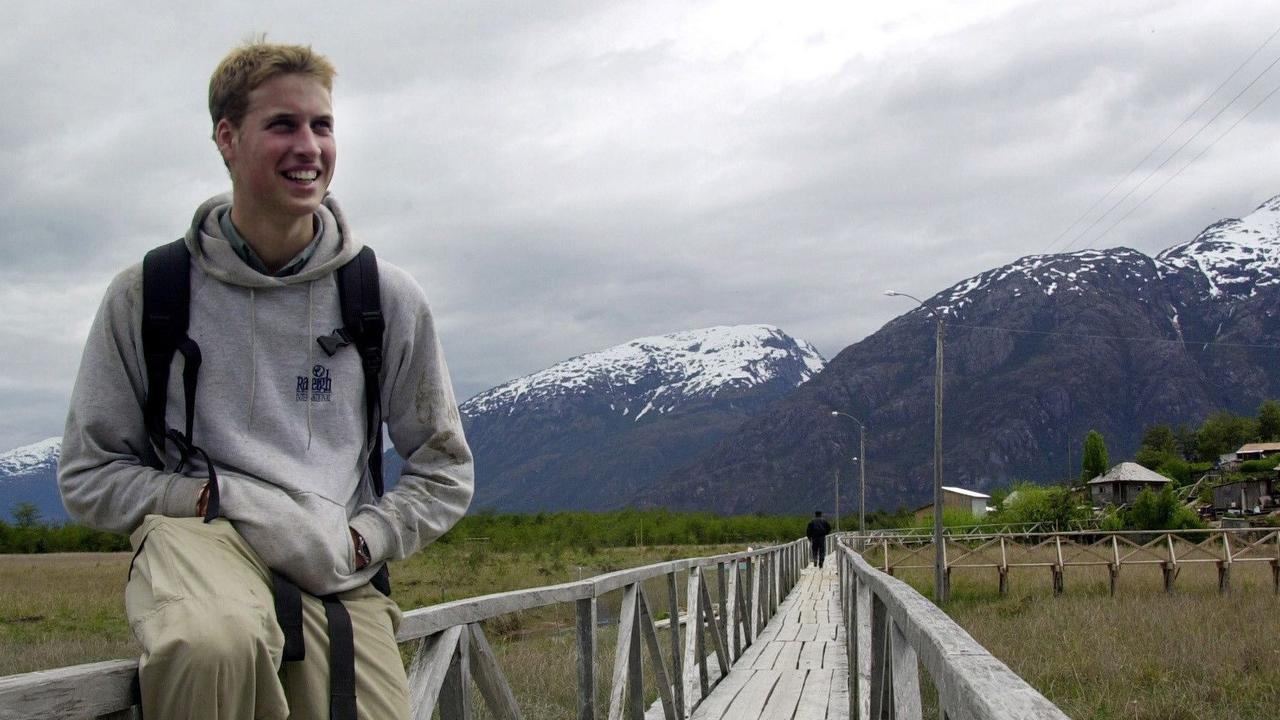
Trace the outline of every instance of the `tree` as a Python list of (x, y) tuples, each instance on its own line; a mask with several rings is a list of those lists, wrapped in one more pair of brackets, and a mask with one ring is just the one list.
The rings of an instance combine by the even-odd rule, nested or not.
[(1102, 436), (1098, 431), (1090, 429), (1084, 442), (1082, 464), (1081, 481), (1087, 481), (1106, 473), (1109, 467), (1108, 453)]
[(1204, 525), (1192, 510), (1182, 505), (1177, 499), (1171, 487), (1166, 484), (1159, 493), (1152, 492), (1150, 488), (1143, 489), (1127, 513), (1125, 525), (1134, 530), (1171, 530), (1203, 527)]
[(1206, 461), (1216, 461), (1220, 455), (1236, 451), (1242, 444), (1252, 441), (1257, 436), (1257, 426), (1253, 419), (1236, 415), (1226, 411), (1218, 411), (1206, 418), (1197, 434), (1199, 457)]
[(1173, 460), (1181, 460), (1177, 453), (1177, 440), (1171, 427), (1163, 424), (1150, 425), (1145, 429), (1140, 447), (1134, 458), (1135, 462), (1151, 470), (1155, 470)]
[(1257, 410), (1257, 434), (1259, 440), (1265, 442), (1280, 441), (1280, 401), (1270, 399), (1263, 402)]
[(39, 524), (41, 517), (41, 512), (35, 504), (30, 502), (22, 502), (15, 505), (12, 509), (11, 513), (17, 526), (21, 528), (29, 528)]

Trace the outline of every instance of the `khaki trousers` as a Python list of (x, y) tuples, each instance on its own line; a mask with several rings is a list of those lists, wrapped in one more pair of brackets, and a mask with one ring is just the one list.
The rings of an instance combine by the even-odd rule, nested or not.
[[(131, 537), (135, 555), (126, 591), (126, 609), (131, 628), (143, 648), (139, 669), (143, 715), (148, 720), (215, 719), (327, 720), (329, 716), (328, 623), (321, 600), (303, 593), (304, 661), (281, 663), (284, 639), (275, 616), (270, 570), (225, 519), (206, 524), (199, 518), (170, 518), (151, 514)], [(402, 616), (395, 603), (368, 585), (338, 595), (351, 616), (354, 636), (358, 717), (362, 720), (406, 720), (409, 716), (406, 678), (394, 635)]]

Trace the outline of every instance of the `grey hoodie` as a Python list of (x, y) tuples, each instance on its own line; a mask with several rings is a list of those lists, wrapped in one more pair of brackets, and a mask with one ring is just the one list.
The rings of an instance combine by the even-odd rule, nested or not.
[[(427, 300), (418, 284), (404, 271), (379, 259), (381, 297), (386, 324), (381, 390), (383, 414), (393, 444), (406, 460), (398, 485), (378, 500), (364, 478), (366, 465), (364, 381), (359, 356), (353, 345), (327, 357), (315, 339), (342, 326), (335, 271), (361, 250), (331, 195), (320, 209), (324, 228), (316, 252), (298, 274), (282, 278), (266, 277), (244, 264), (221, 233), (217, 211), (231, 202), (225, 194), (200, 206), (185, 239), (192, 256), (190, 334), (202, 351), (193, 440), (208, 453), (218, 472), (222, 512), (269, 566), (312, 594), (335, 593), (365, 584), (383, 560), (404, 558), (446, 532), (464, 513), (473, 494), (473, 466)], [(142, 415), (147, 383), (141, 337), (141, 263), (123, 271), (111, 283), (90, 331), (72, 398), (59, 465), (59, 485), (70, 515), (93, 527), (129, 533), (148, 515), (193, 516), (208, 470), (201, 462), (177, 475), (178, 451), (170, 441), (161, 452), (150, 441)], [(166, 413), (169, 428), (185, 425), (181, 355), (174, 353)], [(374, 563), (357, 573), (348, 524), (366, 538)], [(159, 454), (166, 471), (150, 467)]]

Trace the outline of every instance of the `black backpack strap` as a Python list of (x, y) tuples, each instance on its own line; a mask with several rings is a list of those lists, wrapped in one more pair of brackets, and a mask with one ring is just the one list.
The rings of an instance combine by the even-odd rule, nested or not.
[[(165, 412), (171, 360), (180, 342), (187, 339), (190, 297), (189, 281), (190, 255), (183, 239), (150, 250), (143, 260), (143, 304), (142, 335), (147, 377), (147, 391), (144, 413), (147, 430), (158, 447), (163, 449), (166, 437)], [(193, 407), (188, 403), (188, 437), (193, 419)]]
[(272, 571), (273, 598), (278, 622), (284, 636), (283, 661), (290, 662), (305, 660), (305, 648), (303, 632), (303, 616), (301, 592), (297, 585), (278, 573)]
[[(167, 439), (173, 441), (181, 453), (181, 459), (175, 471), (180, 473), (192, 455), (200, 454), (208, 469), (208, 498), (204, 520), (210, 522), (220, 515), (220, 493), (215, 468), (208, 455), (193, 442), (196, 393), (202, 356), (198, 345), (188, 336), (190, 300), (190, 254), (183, 238), (148, 251), (143, 261), (143, 303), (142, 326), (143, 351), (147, 377), (147, 393), (143, 410), (147, 431), (161, 452)], [(184, 358), (183, 378), (185, 421), (184, 432), (166, 427), (165, 413), (171, 361), (176, 351)]]
[(382, 418), (380, 376), (383, 364), (382, 350), (385, 324), (381, 306), (379, 280), (376, 257), (372, 249), (366, 245), (356, 256), (337, 271), (337, 282), (344, 326), (332, 336), (316, 339), (327, 353), (332, 356), (340, 345), (332, 338), (336, 336), (355, 344), (361, 359), (365, 381), (366, 405), (366, 438), (370, 449), (367, 466), (376, 496), (381, 497), (384, 491), (382, 472)]
[(350, 614), (335, 594), (321, 597), (328, 621), (330, 694), (330, 720), (357, 720), (354, 635)]

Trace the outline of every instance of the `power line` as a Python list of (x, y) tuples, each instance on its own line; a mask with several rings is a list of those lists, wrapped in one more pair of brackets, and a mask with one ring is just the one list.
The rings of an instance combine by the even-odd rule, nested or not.
[(1251, 54), (1210, 93), (1167, 135), (1142, 158), (1127, 174), (1052, 240), (1044, 252), (1049, 254), (1055, 245), (1124, 183), (1181, 129), (1224, 87), (1245, 67), (1280, 33), (1279, 26)]
[(1115, 227), (1131, 215), (1204, 155), (1245, 119), (1280, 90), (1279, 85), (1255, 104), (1222, 133), (1150, 193), (1143, 198), (1123, 215), (1104, 230), (1099, 236), (1094, 239), (1095, 243), (1103, 238)]
[(1122, 196), (1088, 226), (1071, 240), (1063, 250), (1070, 249), (1094, 227), (1122, 204), (1161, 170), (1229, 108), (1280, 61), (1280, 55), (1260, 72), (1240, 91), (1211, 117), (1206, 121), (1162, 162), (1145, 176), (1141, 181)]
[(1159, 342), (1171, 344), (1228, 347), (1251, 349), (1261, 349), (1280, 350), (1280, 345), (1267, 344), (1234, 343), (1215, 341), (1202, 341), (1157, 337), (1123, 336), (1112, 335), (1019, 329), (987, 325), (979, 325), (953, 322), (945, 325), (949, 327), (958, 327), (970, 329), (997, 331), (1019, 334), (1028, 334), (1083, 339), (1111, 340), (1137, 342)]

